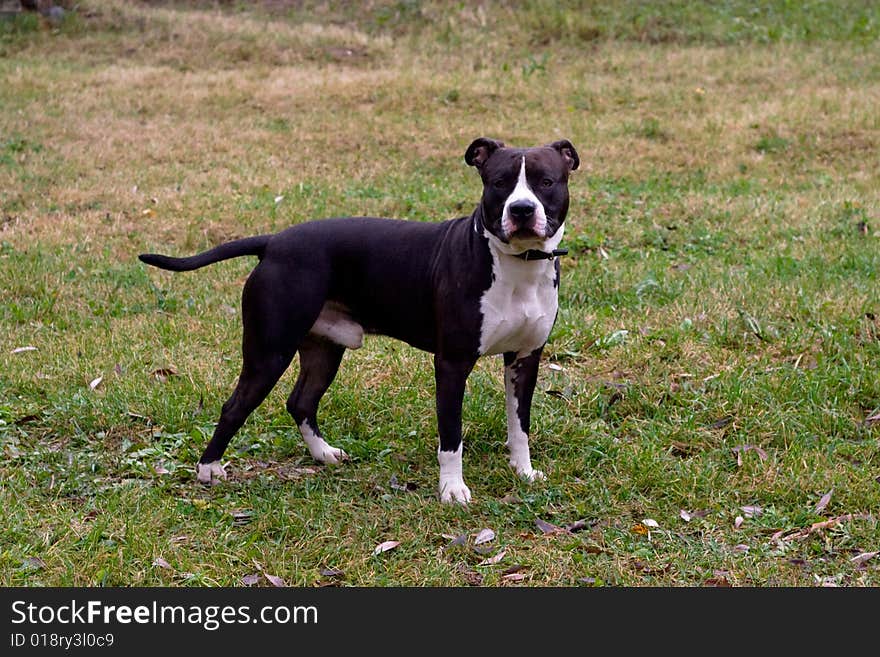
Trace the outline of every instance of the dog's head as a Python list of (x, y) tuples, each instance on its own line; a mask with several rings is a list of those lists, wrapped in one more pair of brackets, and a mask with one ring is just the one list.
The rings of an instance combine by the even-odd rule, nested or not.
[(481, 203), (483, 226), (488, 233), (513, 250), (546, 247), (548, 243), (557, 242), (555, 236), (561, 237), (561, 228), (566, 217), (569, 205), (568, 182), (569, 172), (579, 167), (579, 157), (573, 145), (567, 140), (560, 140), (548, 145), (526, 149), (506, 147), (501, 141), (480, 137), (470, 145), (465, 154), (465, 163), (478, 169), (484, 185)]

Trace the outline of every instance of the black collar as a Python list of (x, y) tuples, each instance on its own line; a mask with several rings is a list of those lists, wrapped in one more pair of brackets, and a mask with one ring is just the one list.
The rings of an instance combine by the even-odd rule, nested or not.
[(556, 257), (568, 254), (568, 249), (556, 249), (551, 252), (547, 252), (535, 249), (531, 249), (518, 254), (511, 254), (515, 257), (526, 261), (541, 260), (552, 260)]

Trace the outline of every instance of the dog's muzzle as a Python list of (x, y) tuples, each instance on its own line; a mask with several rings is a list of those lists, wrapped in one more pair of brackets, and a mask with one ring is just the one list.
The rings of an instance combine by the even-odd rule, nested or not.
[(543, 231), (539, 225), (540, 221), (537, 205), (531, 201), (527, 200), (521, 200), (511, 204), (506, 208), (509, 221), (506, 227), (507, 239), (527, 239), (544, 238)]

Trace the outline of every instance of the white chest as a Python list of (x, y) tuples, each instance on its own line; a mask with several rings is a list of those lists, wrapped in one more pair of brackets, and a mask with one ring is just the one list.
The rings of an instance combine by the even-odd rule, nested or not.
[(558, 306), (557, 288), (554, 284), (556, 273), (553, 261), (525, 261), (493, 254), (493, 272), (496, 278), (481, 299), (482, 323), (480, 341), (480, 355), (488, 355), (509, 352), (529, 352), (540, 347), (546, 342), (555, 320)]

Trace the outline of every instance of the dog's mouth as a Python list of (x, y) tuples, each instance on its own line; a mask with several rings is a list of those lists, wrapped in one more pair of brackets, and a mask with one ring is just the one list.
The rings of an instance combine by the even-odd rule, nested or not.
[(548, 236), (531, 227), (521, 227), (508, 234), (505, 241), (513, 247), (527, 249), (536, 248), (540, 248), (548, 238)]
[(532, 241), (536, 239), (542, 240), (546, 238), (546, 236), (541, 234), (533, 227), (519, 227), (507, 236), (509, 241), (519, 240), (517, 241), (525, 240)]

